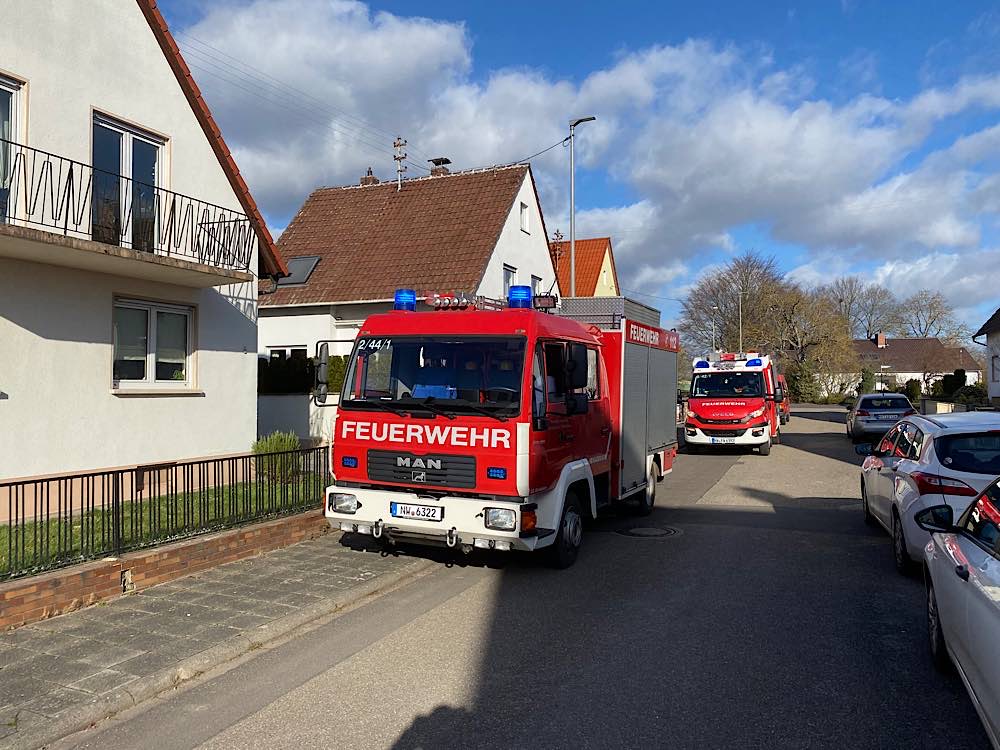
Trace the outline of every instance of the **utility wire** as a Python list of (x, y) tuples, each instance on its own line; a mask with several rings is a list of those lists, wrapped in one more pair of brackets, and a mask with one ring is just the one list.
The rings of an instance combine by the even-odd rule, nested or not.
[(566, 144), (569, 140), (569, 135), (559, 141), (547, 147), (536, 153), (524, 158), (523, 158), (510, 163), (514, 164), (528, 162), (528, 161), (549, 151), (560, 145)]

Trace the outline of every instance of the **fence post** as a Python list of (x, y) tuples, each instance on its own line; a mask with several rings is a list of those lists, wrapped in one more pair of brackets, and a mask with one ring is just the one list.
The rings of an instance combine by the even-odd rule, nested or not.
[(123, 472), (118, 471), (113, 482), (112, 501), (112, 536), (114, 555), (119, 557), (122, 553), (122, 540), (124, 535), (123, 522), (122, 501), (121, 499)]

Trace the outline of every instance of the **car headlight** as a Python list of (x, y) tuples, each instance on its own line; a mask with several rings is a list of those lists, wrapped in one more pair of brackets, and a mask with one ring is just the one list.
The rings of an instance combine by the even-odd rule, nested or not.
[(765, 411), (765, 407), (762, 407), (749, 414), (750, 419), (756, 418), (764, 415)]
[(685, 410), (685, 418), (697, 418), (697, 414), (689, 408)]
[(485, 508), (485, 526), (490, 529), (502, 531), (514, 531), (516, 528), (516, 512), (512, 509), (490, 508)]
[(339, 513), (352, 514), (356, 513), (359, 507), (360, 507), (356, 495), (343, 493), (331, 493), (328, 506), (331, 511)]

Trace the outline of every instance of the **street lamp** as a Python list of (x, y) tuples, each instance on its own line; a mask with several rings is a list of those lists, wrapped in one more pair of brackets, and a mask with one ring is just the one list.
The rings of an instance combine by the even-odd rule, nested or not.
[(575, 127), (583, 123), (596, 120), (594, 115), (570, 120), (569, 127), (570, 169), (571, 173), (570, 182), (570, 296), (575, 298), (575, 180), (575, 156), (574, 152), (575, 134)]

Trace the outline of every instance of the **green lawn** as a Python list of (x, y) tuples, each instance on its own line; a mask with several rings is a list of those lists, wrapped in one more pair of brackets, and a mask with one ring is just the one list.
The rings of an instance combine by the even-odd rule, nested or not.
[[(320, 475), (303, 473), (297, 480), (283, 481), (272, 479), (208, 488), (195, 492), (160, 496), (150, 499), (124, 502), (121, 506), (121, 549), (125, 550), (149, 546), (166, 541), (278, 515), (321, 506), (327, 479)], [(22, 575), (111, 554), (115, 551), (114, 525), (111, 507), (29, 522), (14, 527), (0, 524), (0, 579)]]

